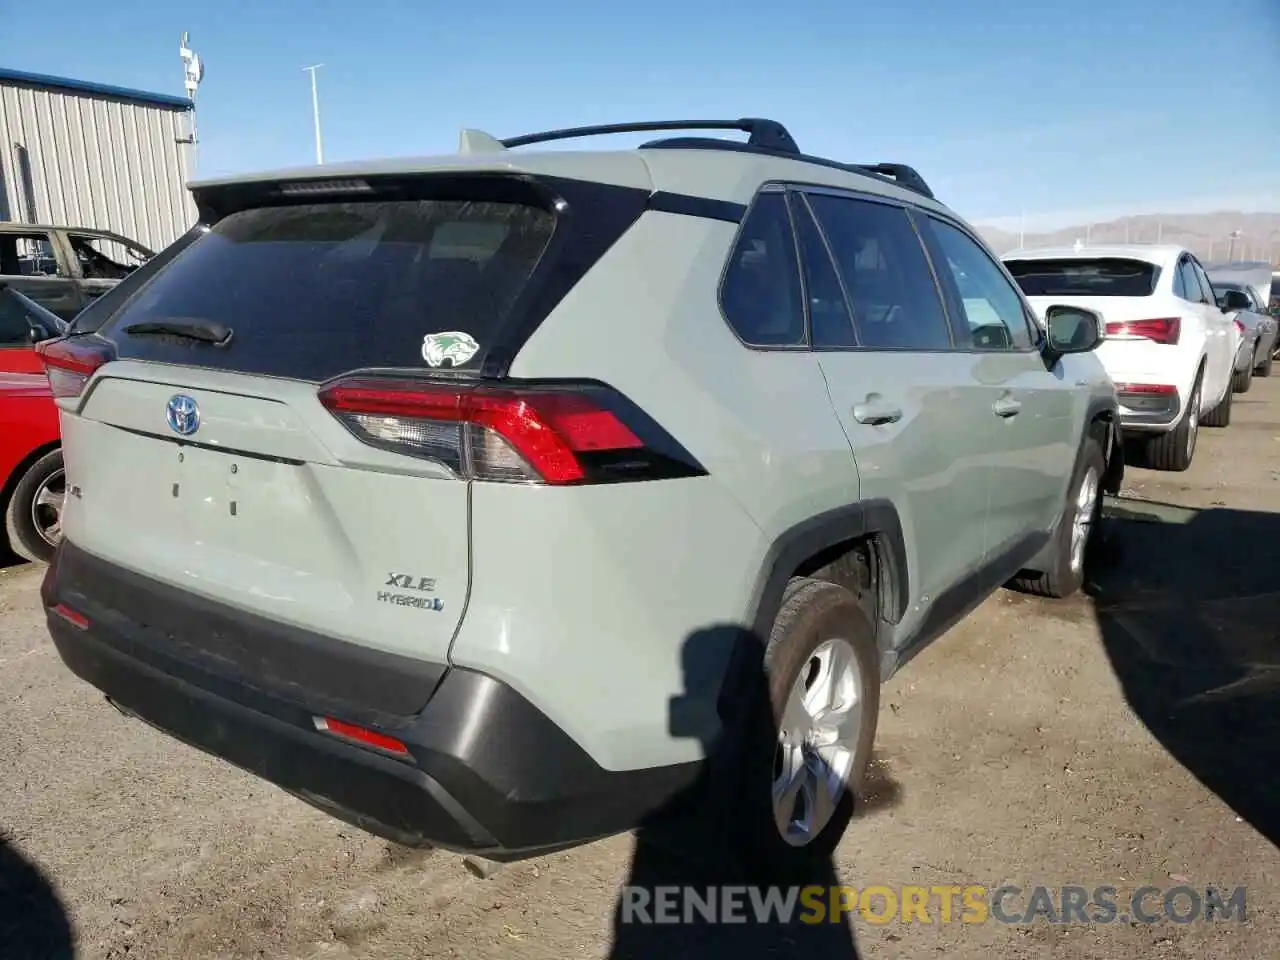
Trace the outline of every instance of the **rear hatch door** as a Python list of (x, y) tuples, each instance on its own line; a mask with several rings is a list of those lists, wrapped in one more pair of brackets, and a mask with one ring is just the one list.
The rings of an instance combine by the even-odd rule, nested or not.
[[(547, 259), (558, 224), (554, 203), (527, 184), (490, 179), (470, 186), (450, 179), (437, 197), (398, 186), (375, 196), (239, 198), (209, 230), (133, 291), (98, 333), (114, 344), (118, 358), (101, 369), (77, 411), (64, 416), (69, 475), (82, 489), (65, 518), (68, 541), (124, 567), (254, 614), (355, 643), (443, 663), (466, 603), (469, 585), (469, 484), (450, 469), (448, 455), (427, 459), (361, 441), (319, 402), (319, 386), (352, 370), (387, 370), (443, 379), (473, 378), (508, 334)], [(442, 451), (464, 441), (446, 430), (435, 440)]]

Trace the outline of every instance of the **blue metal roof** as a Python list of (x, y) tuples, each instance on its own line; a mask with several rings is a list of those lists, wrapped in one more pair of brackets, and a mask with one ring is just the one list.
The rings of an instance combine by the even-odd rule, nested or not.
[(91, 95), (126, 101), (143, 105), (185, 110), (191, 108), (191, 101), (184, 97), (161, 94), (53, 76), (23, 72), (0, 67), (0, 85), (9, 84), (78, 94)]

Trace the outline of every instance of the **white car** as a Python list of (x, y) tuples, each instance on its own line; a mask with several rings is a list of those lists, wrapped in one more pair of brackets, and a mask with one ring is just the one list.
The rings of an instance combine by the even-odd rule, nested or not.
[(1242, 334), (1219, 307), (1205, 270), (1190, 251), (1173, 245), (1128, 245), (1082, 246), (1019, 250), (1005, 255), (1004, 262), (1038, 314), (1050, 304), (1069, 304), (1094, 310), (1104, 316), (1106, 339), (1096, 352), (1116, 386), (1125, 438), (1136, 438), (1145, 449), (1147, 467), (1182, 472), (1192, 461), (1200, 424), (1224, 428), (1230, 421), (1234, 362)]

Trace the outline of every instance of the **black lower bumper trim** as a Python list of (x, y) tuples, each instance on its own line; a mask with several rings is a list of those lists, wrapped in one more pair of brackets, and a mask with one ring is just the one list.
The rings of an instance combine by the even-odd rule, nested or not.
[(77, 549), (66, 543), (47, 572), (42, 594), (47, 609), (64, 602), (90, 620), (85, 630), (49, 609), (48, 626), (61, 658), (74, 673), (103, 692), (117, 706), (182, 741), (220, 757), (275, 784), (339, 818), (394, 842), (474, 852), (496, 859), (515, 859), (625, 831), (664, 811), (674, 799), (685, 794), (702, 768), (696, 763), (623, 772), (605, 771), (551, 720), (510, 687), (489, 676), (458, 668), (448, 669), (421, 713), (401, 725), (377, 728), (407, 745), (411, 759), (398, 759), (338, 740), (315, 729), (313, 718), (321, 710), (213, 672), (182, 656), (183, 646), (168, 651), (146, 641), (146, 631), (118, 609), (96, 617), (90, 597), (65, 592), (65, 554)]

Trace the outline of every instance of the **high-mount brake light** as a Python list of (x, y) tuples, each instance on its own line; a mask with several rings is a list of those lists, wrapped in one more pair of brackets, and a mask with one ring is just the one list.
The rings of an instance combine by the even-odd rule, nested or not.
[(359, 439), (375, 447), (444, 464), (459, 477), (476, 480), (564, 485), (699, 475), (706, 472), (668, 436), (643, 416), (629, 410), (620, 395), (597, 385), (520, 386), (477, 384), (445, 384), (413, 380), (351, 377), (320, 388), (319, 401)]
[(1176, 345), (1180, 338), (1181, 319), (1177, 317), (1108, 322), (1105, 326), (1107, 336), (1130, 337), (1138, 337), (1148, 339), (1161, 344)]
[(54, 398), (73, 398), (79, 396), (90, 379), (99, 368), (115, 358), (111, 344), (95, 337), (76, 337), (44, 341), (35, 346), (46, 371)]

